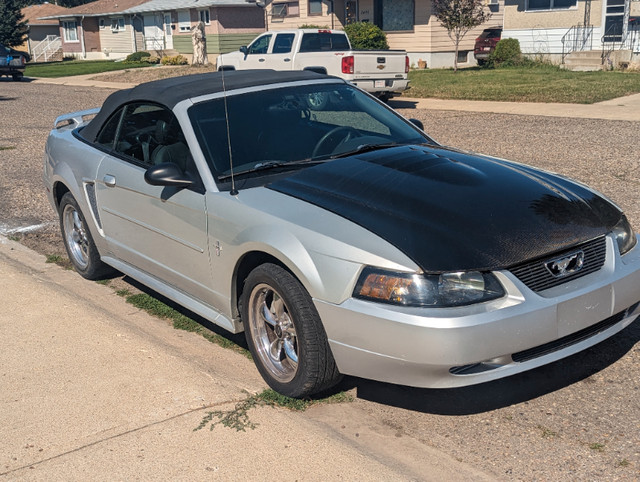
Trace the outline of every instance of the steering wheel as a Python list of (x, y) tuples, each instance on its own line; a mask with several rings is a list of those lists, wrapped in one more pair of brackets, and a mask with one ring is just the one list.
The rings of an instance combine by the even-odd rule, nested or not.
[(339, 145), (353, 138), (361, 136), (360, 132), (356, 129), (352, 127), (348, 126), (339, 126), (331, 130), (321, 137), (315, 146), (311, 154), (311, 158), (315, 158), (323, 149), (329, 140), (338, 133), (343, 132), (345, 133), (342, 136), (338, 137), (338, 142), (335, 142), (334, 149)]

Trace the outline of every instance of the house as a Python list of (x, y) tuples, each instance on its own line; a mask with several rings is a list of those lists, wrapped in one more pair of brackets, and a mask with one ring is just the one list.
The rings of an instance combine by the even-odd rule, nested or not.
[[(47, 61), (55, 59), (61, 60), (61, 51), (59, 39), (59, 23), (57, 19), (41, 20), (40, 17), (45, 17), (61, 13), (68, 9), (54, 4), (46, 3), (28, 6), (21, 9), (23, 15), (28, 27), (27, 38), (26, 42), (18, 49), (28, 51), (32, 58), (32, 61)], [(54, 46), (50, 44), (58, 39)]]
[(264, 11), (253, 2), (242, 0), (99, 0), (69, 9), (63, 13), (45, 17), (46, 20), (55, 19), (59, 22), (59, 33), (64, 55), (85, 59), (119, 59), (137, 51), (156, 51), (160, 53), (182, 54), (188, 56), (192, 55), (191, 28), (199, 21), (204, 21), (209, 56), (214, 59), (219, 52), (234, 50), (251, 41), (256, 35), (264, 30)]
[[(340, 29), (349, 23), (358, 21), (374, 23), (385, 31), (390, 48), (406, 50), (412, 65), (417, 66), (419, 61), (426, 61), (428, 68), (449, 67), (453, 65), (454, 45), (447, 33), (432, 13), (432, 0), (274, 0), (266, 5), (267, 29), (273, 30), (297, 28), (303, 25), (317, 25)], [(470, 31), (461, 42), (458, 57), (458, 61), (461, 66), (476, 64), (473, 53), (475, 39), (483, 29), (492, 26), (503, 26), (504, 0), (487, 0), (486, 7), (492, 14), (488, 22)]]
[(503, 37), (515, 38), (519, 40), (522, 51), (527, 54), (547, 58), (557, 63), (564, 62), (568, 55), (585, 58), (592, 57), (597, 66), (602, 63), (602, 58), (611, 58), (613, 52), (626, 54), (626, 60), (638, 61), (640, 56), (640, 1), (636, 0), (506, 0), (505, 8)]

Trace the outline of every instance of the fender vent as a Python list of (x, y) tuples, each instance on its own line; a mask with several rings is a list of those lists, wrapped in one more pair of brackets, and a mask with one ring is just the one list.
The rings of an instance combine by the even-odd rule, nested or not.
[(102, 229), (101, 221), (99, 216), (96, 198), (95, 188), (95, 184), (91, 183), (85, 184), (85, 188), (90, 207), (94, 218), (99, 229)]

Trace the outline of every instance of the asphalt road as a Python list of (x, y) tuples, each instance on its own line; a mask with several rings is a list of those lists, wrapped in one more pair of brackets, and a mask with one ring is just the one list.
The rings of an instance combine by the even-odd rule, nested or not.
[[(343, 385), (358, 397), (352, 404), (318, 406), (304, 415), (332, 426), (336, 435), (360, 444), (363, 450), (375, 452), (384, 460), (386, 447), (381, 443), (361, 441), (362, 434), (375, 432), (380, 427), (425, 446), (425, 450), (437, 450), (502, 480), (640, 480), (640, 322), (635, 323), (613, 338), (578, 355), (537, 370), (480, 386), (453, 390), (428, 390), (408, 388), (350, 378)], [(405, 116), (423, 120), (427, 132), (442, 143), (512, 159), (560, 173), (589, 184), (620, 204), (637, 230), (640, 226), (640, 171), (637, 139), (640, 123), (615, 121), (417, 110), (398, 102), (397, 106)], [(41, 181), (42, 159), (46, 135), (57, 115), (99, 105), (110, 91), (100, 89), (0, 81), (0, 233), (20, 237), (24, 243), (44, 254), (65, 253), (57, 230), (57, 216), (46, 202)], [(386, 453), (390, 458), (402, 455)]]

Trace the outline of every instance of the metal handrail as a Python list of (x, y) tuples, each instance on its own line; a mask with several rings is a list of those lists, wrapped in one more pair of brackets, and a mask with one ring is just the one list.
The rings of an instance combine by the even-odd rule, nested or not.
[(561, 63), (564, 64), (566, 56), (575, 51), (591, 50), (593, 43), (593, 32), (594, 28), (593, 25), (588, 25), (584, 26), (579, 24), (578, 25), (572, 26), (564, 35), (561, 40), (563, 48), (562, 53)]
[[(606, 30), (604, 34), (601, 39), (602, 48), (601, 57), (602, 65), (611, 58), (610, 57), (611, 53), (615, 50), (622, 49), (626, 43), (628, 39), (629, 35), (629, 28), (624, 32), (620, 32), (620, 40), (607, 41), (604, 39), (614, 37), (613, 32), (614, 28), (619, 26), (616, 24), (611, 24)], [(619, 44), (618, 48), (615, 47)], [(617, 33), (615, 36), (617, 37)]]
[(48, 35), (47, 37), (32, 48), (33, 61), (37, 61), (39, 57), (44, 56), (44, 60), (45, 62), (55, 53), (60, 49), (62, 45), (60, 37), (55, 35)]

